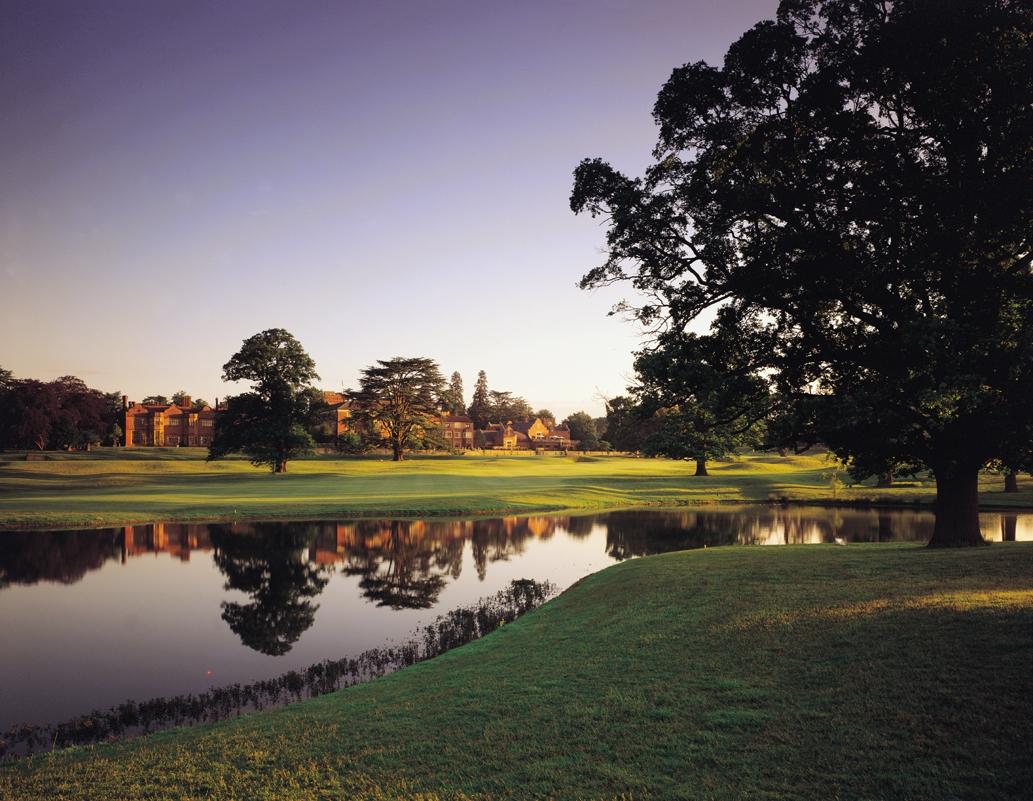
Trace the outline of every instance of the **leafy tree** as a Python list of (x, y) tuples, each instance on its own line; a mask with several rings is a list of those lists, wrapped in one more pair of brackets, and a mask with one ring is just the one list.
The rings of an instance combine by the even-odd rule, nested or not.
[(160, 395), (151, 395), (144, 398), (141, 403), (144, 405), (159, 405), (166, 406), (170, 405), (170, 400), (166, 396)]
[(274, 473), (285, 473), (288, 460), (312, 451), (314, 442), (306, 427), (311, 423), (313, 404), (319, 393), (309, 385), (318, 378), (313, 361), (294, 337), (283, 329), (268, 329), (245, 340), (241, 348), (223, 367), (223, 381), (251, 381), (251, 391), (228, 398), (225, 411), (216, 417), (214, 433), (208, 457), (211, 461), (234, 452), (245, 453), (254, 465), (269, 465)]
[(478, 374), (478, 378), (476, 382), (471, 404), (468, 409), (468, 414), (471, 418), (476, 429), (484, 429), (490, 421), (491, 405), (486, 374), (482, 369)]
[(0, 389), (0, 447), (17, 448), (76, 448), (100, 442), (100, 432), (107, 432), (117, 418), (107, 396), (101, 392), (87, 387), (84, 382), (73, 376), (64, 376), (49, 383), (30, 379), (9, 381), (4, 389)]
[(598, 450), (599, 440), (594, 420), (587, 412), (579, 411), (570, 415), (563, 421), (563, 425), (570, 430), (571, 439), (578, 441), (580, 450)]
[(533, 416), (533, 410), (524, 398), (518, 396), (514, 396), (512, 392), (506, 391), (489, 391), (489, 421), (502, 423), (511, 422), (525, 422)]
[(556, 426), (556, 417), (549, 409), (543, 408), (533, 413), (531, 416), (542, 420), (543, 423), (551, 429)]
[(204, 398), (198, 398), (193, 400), (192, 407), (195, 410), (201, 410), (207, 407), (210, 407), (210, 405)]
[(444, 381), (435, 362), (429, 359), (414, 357), (398, 357), (388, 360), (378, 360), (376, 364), (362, 371), (359, 390), (346, 393), (356, 407), (352, 419), (361, 426), (371, 440), (391, 449), (394, 461), (402, 461), (406, 450), (423, 446), (439, 427), (438, 402), (444, 390)]
[(0, 405), (0, 438), (6, 448), (32, 448), (43, 450), (47, 447), (54, 424), (60, 412), (60, 399), (53, 385), (31, 379), (23, 379), (14, 382), (4, 391)]
[(188, 393), (184, 390), (180, 390), (172, 395), (171, 400), (172, 404), (178, 406), (182, 406), (185, 400), (189, 398)]
[(449, 385), (442, 398), (444, 408), (452, 415), (462, 415), (466, 414), (466, 409), (462, 378), (460, 373), (456, 371), (451, 376)]
[(660, 93), (653, 113), (660, 129), (655, 161), (640, 179), (629, 179), (599, 159), (583, 161), (576, 171), (571, 208), (607, 216), (609, 259), (583, 277), (585, 288), (630, 278), (649, 298), (636, 312), (641, 321), (679, 331), (705, 311), (730, 300), (749, 312), (766, 316), (775, 327), (774, 346), (767, 355), (780, 387), (809, 398), (822, 440), (841, 458), (922, 464), (937, 478), (937, 498), (933, 545), (982, 544), (977, 513), (977, 479), (980, 466), (1004, 455), (1010, 441), (1033, 441), (1033, 282), (1029, 238), (1033, 225), (1033, 86), (1030, 4), (1011, 0), (895, 0), (782, 0), (776, 20), (760, 22), (731, 46), (720, 69), (699, 61), (676, 69)]
[(767, 380), (760, 374), (765, 362), (756, 360), (755, 353), (764, 349), (764, 341), (769, 334), (753, 321), (739, 317), (734, 306), (725, 306), (718, 315), (709, 334), (702, 335), (674, 330), (662, 333), (654, 347), (639, 354), (635, 362), (635, 368), (640, 384), (634, 388), (642, 410), (659, 414), (659, 424), (655, 432), (645, 439), (643, 450), (648, 453), (696, 460), (696, 476), (707, 476), (706, 460), (723, 457), (741, 446), (758, 443), (757, 429), (771, 407), (771, 395)]
[(14, 380), (12, 372), (3, 368), (0, 368), (0, 392), (2, 392), (10, 386), (11, 386)]
[(606, 401), (606, 438), (615, 450), (633, 452), (642, 450), (645, 439), (655, 432), (658, 426), (656, 417), (649, 411), (644, 410), (632, 396), (618, 396)]

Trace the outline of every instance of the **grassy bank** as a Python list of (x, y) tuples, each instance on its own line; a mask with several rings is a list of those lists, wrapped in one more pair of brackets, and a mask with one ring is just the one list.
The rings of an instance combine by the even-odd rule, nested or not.
[[(0, 458), (0, 527), (85, 527), (160, 520), (176, 521), (226, 519), (290, 519), (362, 516), (482, 515), (733, 501), (766, 501), (772, 497), (819, 502), (931, 503), (935, 494), (932, 482), (910, 482), (888, 489), (830, 486), (830, 464), (821, 456), (782, 457), (759, 455), (711, 465), (710, 477), (693, 477), (694, 464), (680, 461), (620, 457), (490, 456), (425, 457), (394, 464), (383, 458), (313, 458), (292, 462), (287, 475), (275, 476), (238, 459), (207, 463), (201, 449), (141, 449), (72, 456), (57, 454), (47, 462)], [(1033, 508), (1033, 480), (1023, 477), (1020, 494), (1005, 494), (1000, 476), (984, 476), (983, 504)]]
[(1030, 797), (1033, 702), (1033, 546), (1020, 543), (957, 551), (932, 551), (911, 545), (799, 546), (771, 549), (735, 547), (676, 553), (627, 562), (589, 577), (547, 606), (479, 641), (390, 677), (287, 708), (197, 729), (176, 730), (121, 744), (68, 751), (0, 768), (0, 797), (14, 799), (246, 799), (547, 798), (725, 799), (747, 798), (852, 799), (1010, 799)]

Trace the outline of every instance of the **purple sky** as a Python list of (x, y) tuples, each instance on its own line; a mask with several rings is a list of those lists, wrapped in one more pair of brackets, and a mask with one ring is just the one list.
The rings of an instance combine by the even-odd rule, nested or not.
[(636, 175), (648, 161), (655, 136), (650, 113), (657, 91), (674, 66), (701, 59), (719, 64), (728, 45), (753, 23), (774, 13), (775, 0), (532, 2), (343, 2), (0, 0), (0, 365), (25, 378), (78, 374), (94, 387), (141, 396), (184, 389), (210, 401), (232, 389), (220, 381), (221, 367), (248, 335), (273, 326), (290, 329), (314, 358), (325, 389), (355, 386), (359, 370), (378, 358), (413, 354), (435, 358), (445, 374), (460, 370), (469, 396), (479, 368), (486, 370), (491, 388), (512, 390), (562, 416), (580, 408), (601, 414), (598, 396), (622, 393), (639, 339), (635, 326), (605, 313), (625, 291), (581, 292), (574, 283), (602, 258), (603, 231), (598, 222), (573, 216), (568, 207), (572, 170), (582, 157), (599, 155)]

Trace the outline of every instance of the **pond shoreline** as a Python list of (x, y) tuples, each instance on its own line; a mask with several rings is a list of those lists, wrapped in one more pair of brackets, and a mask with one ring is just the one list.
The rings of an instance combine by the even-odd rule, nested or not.
[[(152, 517), (130, 517), (98, 521), (94, 518), (70, 518), (59, 523), (48, 521), (38, 522), (0, 519), (0, 535), (7, 532), (90, 530), (169, 523), (196, 524), (224, 524), (270, 522), (313, 523), (340, 520), (407, 520), (432, 519), (440, 521), (459, 520), (476, 520), (520, 516), (585, 516), (608, 512), (659, 511), (683, 511), (718, 506), (816, 507), (833, 509), (901, 511), (905, 510), (933, 512), (933, 500), (831, 500), (796, 498), (782, 498), (765, 500), (717, 498), (713, 500), (576, 507), (504, 507), (488, 510), (422, 510), (406, 509), (358, 510), (342, 509), (313, 513), (240, 514), (227, 516), (164, 515)], [(1021, 514), (1033, 512), (1033, 499), (1029, 505), (1004, 504), (980, 501), (978, 508), (980, 512), (1014, 513)]]
[[(0, 794), (13, 800), (46, 797), (58, 786), (67, 799), (119, 799), (209, 795), (208, 775), (218, 775), (223, 797), (283, 796), (302, 779), (314, 795), (407, 798), (418, 792), (492, 798), (526, 785), (557, 797), (608, 797), (615, 786), (635, 788), (648, 797), (679, 797), (684, 786), (723, 786), (761, 797), (791, 786), (800, 797), (827, 797), (832, 786), (844, 797), (929, 797), (931, 775), (936, 797), (1018, 798), (1029, 794), (1030, 639), (1033, 592), (1028, 571), (1033, 545), (1010, 542), (1006, 548), (929, 551), (909, 542), (838, 548), (768, 550), (739, 548), (687, 551), (628, 561), (588, 576), (530, 615), (451, 652), (377, 680), (282, 708), (115, 743), (77, 748), (0, 766)], [(763, 769), (742, 773), (742, 753), (756, 753)], [(873, 705), (893, 705), (895, 715), (872, 714)], [(622, 754), (619, 774), (613, 773), (613, 754)], [(984, 768), (973, 778), (970, 759)], [(458, 759), (471, 769), (456, 773)]]

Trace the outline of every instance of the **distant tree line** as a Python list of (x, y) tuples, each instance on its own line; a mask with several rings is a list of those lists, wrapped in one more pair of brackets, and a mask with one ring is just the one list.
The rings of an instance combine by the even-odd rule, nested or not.
[(120, 424), (121, 400), (119, 393), (108, 393), (88, 387), (82, 380), (74, 376), (64, 376), (52, 381), (15, 378), (10, 371), (0, 368), (0, 448), (12, 449), (55, 450), (81, 449), (100, 444), (119, 444), (122, 434)]

